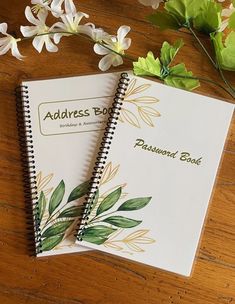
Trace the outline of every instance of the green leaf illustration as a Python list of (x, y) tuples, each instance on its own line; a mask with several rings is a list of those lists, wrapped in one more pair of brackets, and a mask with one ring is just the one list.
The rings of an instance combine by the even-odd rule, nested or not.
[(131, 228), (136, 226), (139, 225), (142, 221), (135, 220), (121, 216), (111, 216), (113, 217), (109, 217), (103, 220), (104, 222), (108, 223), (117, 227), (126, 228)]
[(152, 197), (145, 197), (143, 198), (136, 198), (128, 200), (121, 205), (118, 209), (117, 211), (129, 211), (138, 210), (144, 208), (150, 201)]
[(179, 23), (175, 17), (166, 12), (162, 12), (158, 11), (157, 12), (147, 17), (147, 20), (151, 22), (154, 25), (160, 28), (161, 30), (170, 29), (176, 30), (180, 28), (181, 27), (179, 24)]
[(140, 57), (138, 58), (138, 62), (134, 62), (133, 64), (134, 68), (134, 74), (140, 76), (160, 76), (161, 68), (161, 64), (159, 58), (155, 59), (153, 54), (150, 50), (148, 53), (146, 58)]
[(58, 218), (69, 218), (78, 217), (82, 215), (84, 210), (84, 206), (74, 206), (70, 207), (66, 209), (61, 212)]
[(108, 210), (114, 206), (114, 205), (119, 199), (121, 195), (122, 189), (120, 186), (119, 188), (118, 188), (112, 192), (107, 196), (103, 199), (99, 206), (97, 210), (96, 215), (98, 215)]
[(74, 221), (72, 220), (68, 221), (64, 221), (58, 222), (54, 224), (45, 230), (42, 235), (42, 238), (47, 237), (49, 237), (61, 234), (65, 232), (70, 226)]
[(230, 29), (231, 29), (235, 30), (235, 12), (230, 16), (228, 25)]
[(220, 32), (215, 34), (211, 34), (211, 38), (213, 42), (217, 60), (219, 64), (222, 69), (231, 71), (235, 71), (235, 33), (233, 30), (227, 37), (224, 43), (223, 42), (223, 33)]
[(162, 46), (161, 51), (161, 55), (160, 59), (162, 64), (165, 66), (169, 66), (180, 49), (183, 45), (184, 44), (182, 39), (178, 39), (174, 44), (175, 45), (170, 45), (169, 43), (165, 41)]
[(38, 203), (38, 207), (39, 221), (41, 222), (43, 215), (45, 211), (46, 205), (46, 200), (45, 195), (43, 191), (41, 191)]
[(51, 215), (60, 204), (61, 203), (64, 196), (65, 190), (65, 185), (63, 180), (62, 180), (53, 192), (50, 199), (49, 204), (49, 215)]
[(82, 238), (87, 237), (91, 237), (106, 238), (111, 234), (117, 230), (118, 229), (111, 228), (104, 225), (97, 225), (95, 226), (89, 227), (85, 229), (84, 234)]
[(63, 234), (61, 235), (54, 236), (47, 238), (43, 239), (41, 242), (41, 247), (42, 245), (41, 250), (44, 251), (48, 251), (52, 249), (59, 244), (62, 240), (64, 236)]
[(201, 13), (197, 15), (193, 21), (193, 24), (195, 28), (199, 31), (209, 34), (216, 31), (220, 28), (221, 24), (221, 16), (222, 8), (221, 4), (217, 3), (213, 1), (207, 1), (203, 5)]
[[(170, 73), (165, 79), (164, 77), (164, 81), (167, 85), (187, 90), (192, 90), (200, 86), (200, 82), (196, 79), (191, 79), (186, 77), (192, 77), (193, 75), (194, 74), (190, 71), (188, 71), (183, 63), (182, 63), (170, 68)], [(179, 77), (176, 76), (178, 75)]]
[(108, 240), (108, 238), (93, 236), (85, 235), (82, 238), (83, 240), (87, 242), (97, 244), (95, 245), (100, 245), (104, 243), (104, 242)]
[(72, 201), (76, 200), (82, 197), (87, 194), (90, 187), (90, 181), (87, 181), (83, 183), (78, 186), (74, 189), (73, 190), (69, 196), (68, 201), (68, 203)]

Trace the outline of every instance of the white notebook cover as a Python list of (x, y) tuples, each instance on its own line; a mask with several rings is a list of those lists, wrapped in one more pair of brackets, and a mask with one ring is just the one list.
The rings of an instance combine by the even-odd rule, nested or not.
[(39, 227), (34, 229), (39, 241), (37, 245), (38, 256), (43, 256), (89, 250), (75, 243), (75, 229), (82, 210), (81, 205), (88, 185), (83, 183), (89, 180), (92, 168), (90, 164), (97, 151), (97, 147), (107, 121), (108, 110), (111, 105), (120, 73), (108, 73), (96, 75), (62, 78), (46, 80), (23, 81), (24, 108), (26, 112), (26, 120), (30, 119), (30, 129), (27, 127), (27, 135), (32, 134), (32, 148), (29, 143), (29, 156), (32, 149), (35, 165), (35, 174), (31, 174), (31, 182), (36, 176), (36, 182), (38, 195), (33, 197), (33, 204), (38, 207)]
[(99, 185), (99, 190), (94, 200), (87, 200), (91, 207), (91, 212), (88, 220), (84, 221), (80, 228), (77, 243), (92, 248), (174, 272), (186, 276), (190, 275), (203, 224), (230, 123), (234, 108), (233, 104), (170, 87), (129, 74), (130, 81), (124, 99), (112, 140), (106, 139), (111, 142), (104, 168)]

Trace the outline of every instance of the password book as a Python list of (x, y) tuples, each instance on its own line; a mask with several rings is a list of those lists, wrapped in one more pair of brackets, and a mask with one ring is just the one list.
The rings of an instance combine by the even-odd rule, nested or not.
[(108, 74), (61, 78), (55, 79), (28, 81), (23, 81), (17, 92), (18, 123), (23, 162), (27, 209), (33, 212), (32, 236), (34, 237), (36, 255), (41, 256), (83, 251), (88, 249), (75, 244), (75, 228), (81, 216), (82, 210), (82, 200), (86, 194), (89, 187), (89, 178), (91, 170), (90, 164), (107, 121), (109, 109), (112, 103), (120, 73), (106, 73)]
[(91, 248), (143, 263), (186, 276), (190, 275), (205, 217), (230, 124), (234, 108), (232, 104), (167, 86), (142, 78), (136, 77), (129, 73), (124, 73), (119, 83), (111, 114), (108, 121), (93, 172), (92, 187), (86, 197), (84, 215), (78, 230), (76, 243)]

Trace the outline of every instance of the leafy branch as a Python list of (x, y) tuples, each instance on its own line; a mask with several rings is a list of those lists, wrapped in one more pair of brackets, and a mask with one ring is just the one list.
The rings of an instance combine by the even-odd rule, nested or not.
[[(145, 207), (150, 201), (152, 197), (147, 197), (130, 199), (121, 204), (116, 210), (110, 211), (117, 203), (119, 201), (122, 194), (122, 187), (119, 187), (106, 196), (99, 204), (95, 214), (88, 222), (82, 233), (82, 239), (85, 241), (99, 245), (100, 245), (107, 241), (110, 235), (114, 233), (119, 228), (132, 228), (138, 226), (143, 221), (129, 218), (119, 215), (121, 211), (122, 212), (132, 211), (141, 209)], [(91, 209), (89, 213), (95, 208), (96, 208), (99, 197), (99, 192), (97, 191), (91, 203)], [(118, 213), (117, 216), (113, 214)]]
[[(222, 5), (213, 0), (169, 0), (165, 2), (163, 11), (158, 11), (146, 18), (153, 24), (163, 30), (169, 29), (176, 30), (183, 28), (189, 31), (197, 42), (213, 66), (217, 71), (221, 79), (224, 83), (225, 87), (212, 80), (203, 78), (203, 80), (214, 84), (226, 91), (231, 97), (235, 98), (235, 89), (225, 77), (223, 70), (235, 71), (235, 62), (234, 58), (235, 48), (235, 32), (231, 31), (225, 41), (225, 47), (222, 41), (223, 35), (220, 31), (222, 20)], [(209, 37), (215, 52), (215, 58), (213, 58), (199, 37), (197, 33), (198, 31)], [(229, 17), (228, 25), (231, 30), (235, 30), (235, 12)], [(181, 73), (174, 73), (178, 75), (185, 73), (185, 78), (191, 79), (193, 75), (187, 75), (186, 70), (181, 67)], [(169, 74), (169, 70), (166, 69), (168, 78)], [(202, 79), (202, 77), (198, 77), (197, 80)], [(158, 77), (163, 76), (159, 74)], [(233, 0), (232, 3), (235, 5)]]
[(64, 198), (65, 192), (65, 184), (63, 180), (62, 180), (55, 189), (52, 193), (49, 200), (48, 209), (48, 213), (49, 215), (44, 224), (42, 224), (42, 220), (47, 206), (47, 201), (45, 195), (43, 191), (41, 191), (38, 203), (38, 223), (37, 223), (40, 228), (41, 234), (41, 241), (42, 251), (48, 251), (52, 249), (60, 243), (63, 239), (65, 235), (67, 230), (72, 226), (77, 219), (81, 217), (84, 208), (80, 205), (72, 206), (70, 204), (86, 195), (89, 189), (90, 181), (85, 182), (73, 189), (68, 198), (63, 206), (60, 206)]

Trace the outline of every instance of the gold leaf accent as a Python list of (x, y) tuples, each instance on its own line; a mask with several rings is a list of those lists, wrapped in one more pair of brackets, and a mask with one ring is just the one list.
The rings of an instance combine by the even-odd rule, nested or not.
[(53, 177), (53, 175), (52, 173), (48, 175), (43, 177), (42, 172), (41, 170), (36, 176), (36, 181), (37, 191), (39, 194), (42, 190), (46, 196), (47, 195), (53, 190), (53, 187), (50, 188), (46, 188), (47, 186), (50, 182)]
[[(121, 187), (123, 188), (126, 187), (127, 184), (125, 183), (118, 185), (108, 190), (101, 195), (100, 194), (99, 201), (103, 200), (109, 193), (110, 193)], [(128, 193), (122, 192), (121, 197), (120, 195), (120, 199), (124, 198)]]
[(100, 181), (100, 185), (102, 185), (108, 182), (114, 178), (118, 172), (120, 165), (117, 165), (117, 166), (113, 168), (112, 166), (112, 162), (109, 162), (105, 167), (103, 172), (102, 177)]
[(155, 242), (155, 240), (151, 238), (146, 236), (146, 234), (150, 231), (146, 229), (138, 230), (130, 234), (123, 239), (117, 240), (117, 238), (123, 231), (123, 229), (119, 230), (113, 234), (111, 236), (103, 245), (118, 251), (122, 251), (124, 254), (124, 249), (120, 244), (120, 243), (125, 245), (133, 252), (144, 252), (145, 250), (138, 245), (151, 244)]
[(138, 111), (141, 118), (146, 124), (152, 127), (154, 127), (154, 124), (150, 116), (159, 117), (160, 115), (160, 113), (154, 109), (150, 107), (144, 106), (146, 107), (138, 107)]
[(120, 246), (112, 242), (106, 241), (104, 244), (105, 247), (108, 248), (109, 248), (119, 251), (123, 250), (123, 247)]
[(146, 96), (141, 96), (143, 97), (138, 97), (132, 100), (130, 100), (134, 103), (139, 103), (144, 104), (142, 103), (147, 104), (151, 104), (159, 102), (159, 99), (155, 98), (156, 97)]
[(121, 119), (123, 119), (123, 120), (128, 122), (130, 124), (138, 128), (140, 128), (140, 124), (136, 116), (130, 111), (124, 108), (122, 108), (120, 114), (121, 112), (120, 116), (121, 114)]
[(128, 243), (134, 242), (140, 244), (150, 244), (155, 242), (155, 240), (151, 238), (144, 236), (151, 230), (143, 229), (134, 232), (127, 236), (124, 240), (127, 244)]
[(129, 96), (137, 94), (142, 92), (148, 89), (151, 85), (152, 84), (145, 84), (135, 87), (137, 81), (136, 79), (132, 79), (130, 83), (126, 92), (124, 100), (126, 100)]

